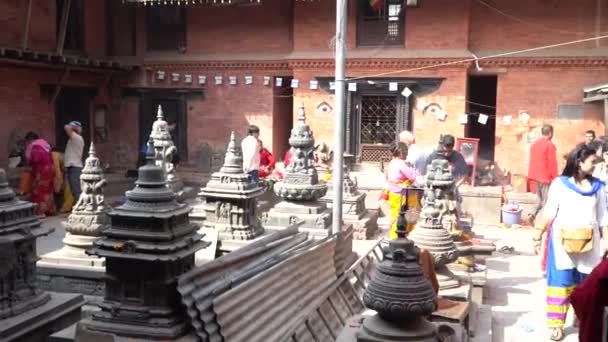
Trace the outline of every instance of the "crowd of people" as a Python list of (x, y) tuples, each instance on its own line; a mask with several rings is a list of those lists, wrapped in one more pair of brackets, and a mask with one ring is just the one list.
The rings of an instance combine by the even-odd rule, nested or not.
[(80, 197), (80, 174), (83, 167), (82, 159), (84, 147), (84, 141), (82, 137), (82, 124), (77, 121), (73, 121), (64, 126), (65, 133), (69, 138), (63, 154), (58, 147), (51, 147), (50, 143), (34, 132), (28, 132), (22, 140), (18, 142), (20, 152), (18, 156), (21, 160), (21, 165), (25, 166), (21, 176), (19, 193), (23, 196), (29, 196), (29, 201), (36, 204), (35, 212), (39, 217), (52, 216), (59, 212), (70, 212), (73, 204)]
[(552, 141), (553, 137), (553, 127), (547, 124), (541, 128), (542, 137), (531, 145), (528, 177), (535, 184), (538, 201), (538, 205), (530, 218), (534, 223), (537, 233), (534, 237), (538, 251), (542, 256), (541, 268), (546, 272), (547, 288), (547, 321), (552, 340), (559, 341), (564, 338), (564, 329), (567, 313), (571, 303), (576, 316), (575, 325), (579, 326), (579, 341), (596, 341), (602, 332), (603, 312), (608, 303), (608, 262), (605, 257), (608, 238), (608, 206), (605, 182), (608, 177), (607, 169), (608, 153), (608, 137), (597, 139), (594, 131), (586, 131), (585, 142), (579, 144), (566, 155), (566, 165), (558, 176), (556, 148)]

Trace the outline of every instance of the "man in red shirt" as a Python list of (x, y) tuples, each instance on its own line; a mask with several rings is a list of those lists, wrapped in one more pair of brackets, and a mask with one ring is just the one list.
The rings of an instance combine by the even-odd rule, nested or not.
[(549, 187), (554, 178), (558, 177), (557, 167), (556, 148), (552, 141), (553, 135), (553, 127), (550, 125), (544, 125), (541, 130), (542, 137), (533, 143), (530, 150), (528, 178), (535, 182), (538, 203), (532, 217), (534, 219), (546, 203)]

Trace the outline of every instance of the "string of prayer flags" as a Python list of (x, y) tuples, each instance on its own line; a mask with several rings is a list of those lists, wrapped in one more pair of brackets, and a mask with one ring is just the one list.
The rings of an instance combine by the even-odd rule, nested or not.
[(281, 87), (283, 83), (283, 79), (280, 77), (276, 77), (275, 80), (275, 86), (277, 87)]
[(488, 121), (488, 115), (481, 113), (480, 112), (478, 119), (478, 123), (483, 124), (481, 125), (486, 125)]
[(398, 83), (396, 82), (390, 82), (389, 85), (389, 91), (398, 91)]
[(235, 86), (233, 85), (237, 85), (237, 77), (235, 76), (230, 76), (229, 79), (229, 84)]
[(356, 92), (357, 90), (357, 83), (353, 82), (350, 82), (348, 85), (348, 91), (352, 92)]
[(405, 87), (401, 94), (406, 97), (408, 97), (414, 93), (407, 87)]
[(299, 80), (295, 79), (292, 79), (291, 82), (291, 88), (295, 88), (294, 89), (299, 87)]
[(263, 85), (265, 86), (269, 86), (270, 84), (270, 80), (271, 80), (270, 76), (264, 76), (264, 78)]
[(215, 76), (215, 84), (217, 85), (221, 85), (223, 82), (223, 77), (221, 76)]
[(335, 82), (331, 81), (330, 80), (329, 85), (330, 90), (335, 90)]
[(318, 81), (316, 80), (311, 80), (309, 83), (309, 88), (313, 90), (319, 89), (318, 88)]
[(247, 85), (251, 85), (253, 82), (253, 77), (251, 76), (245, 76), (245, 84)]
[(468, 114), (462, 114), (459, 116), (459, 120), (460, 124), (467, 124), (468, 122)]
[(198, 78), (198, 84), (201, 85), (205, 85), (206, 83), (206, 76), (202, 75), (199, 75)]

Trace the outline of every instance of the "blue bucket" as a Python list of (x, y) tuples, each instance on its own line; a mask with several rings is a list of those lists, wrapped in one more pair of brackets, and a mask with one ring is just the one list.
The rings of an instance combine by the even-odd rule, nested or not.
[(502, 211), (502, 215), (503, 223), (506, 224), (510, 225), (519, 224), (521, 220), (522, 209), (520, 208), (519, 210), (513, 211), (503, 209)]

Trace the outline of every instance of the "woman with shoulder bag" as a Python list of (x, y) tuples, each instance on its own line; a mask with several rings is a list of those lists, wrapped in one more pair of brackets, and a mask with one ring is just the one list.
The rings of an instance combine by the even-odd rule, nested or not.
[(541, 220), (538, 220), (537, 233), (533, 240), (538, 242), (547, 227), (551, 230), (548, 250), (547, 267), (547, 315), (548, 325), (551, 330), (551, 340), (560, 341), (565, 337), (563, 330), (572, 292), (601, 261), (602, 255), (600, 240), (602, 235), (607, 238), (608, 216), (605, 186), (599, 179), (592, 177), (594, 167), (598, 160), (595, 150), (582, 144), (569, 153), (566, 165), (561, 176), (555, 179), (551, 184)]

